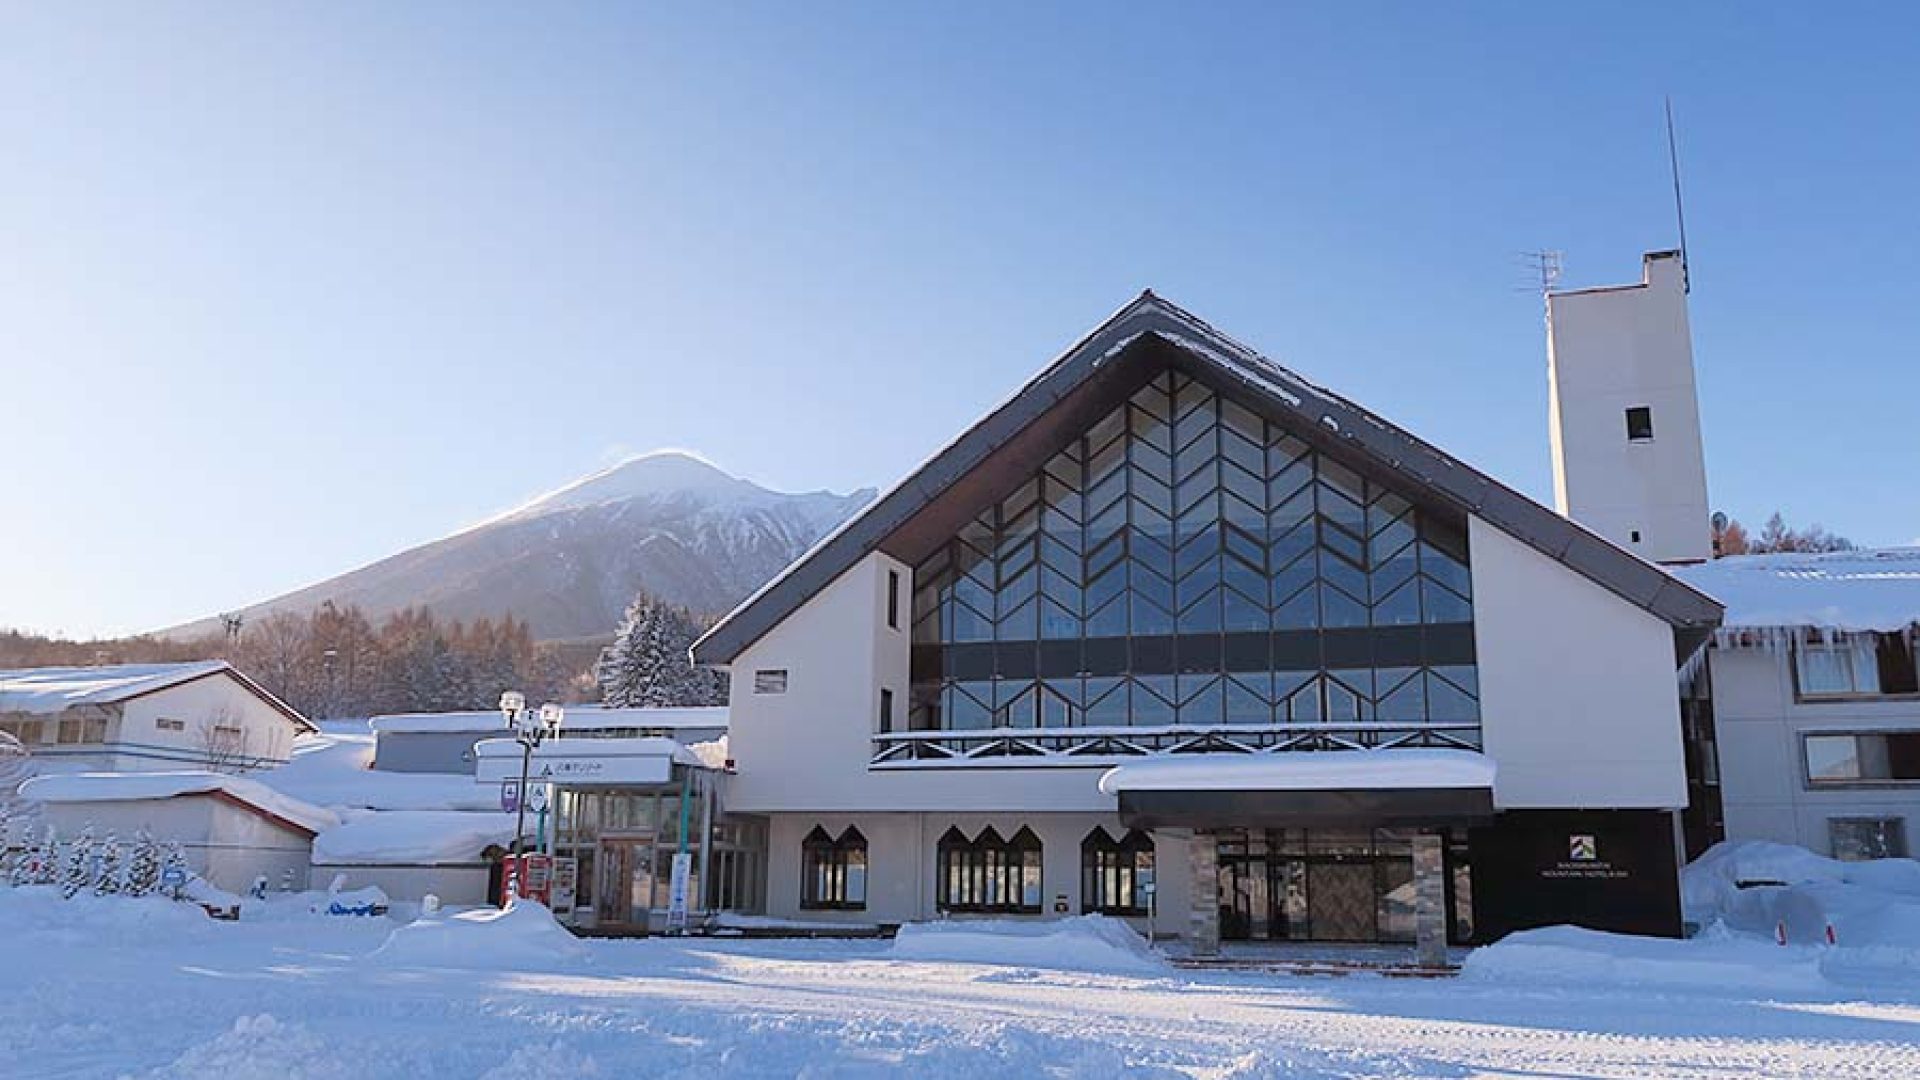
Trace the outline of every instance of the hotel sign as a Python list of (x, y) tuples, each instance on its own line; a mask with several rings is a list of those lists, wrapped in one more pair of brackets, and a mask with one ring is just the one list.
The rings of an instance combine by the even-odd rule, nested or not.
[(1541, 869), (1540, 877), (1552, 879), (1591, 879), (1610, 880), (1630, 877), (1630, 871), (1602, 859), (1597, 835), (1589, 833), (1574, 833), (1567, 837), (1566, 858)]
[[(577, 739), (543, 745), (532, 757), (529, 769), (530, 780), (568, 786), (661, 784), (672, 779), (672, 760), (669, 755), (597, 750), (590, 744), (603, 740)], [(521, 755), (482, 754), (477, 760), (476, 779), (483, 783), (517, 783), (522, 769)]]

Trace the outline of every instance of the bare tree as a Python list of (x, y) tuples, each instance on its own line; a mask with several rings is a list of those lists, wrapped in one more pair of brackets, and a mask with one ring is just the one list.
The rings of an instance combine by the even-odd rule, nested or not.
[(221, 705), (209, 711), (196, 728), (196, 739), (209, 769), (218, 772), (241, 772), (249, 765), (246, 732), (240, 719), (229, 706)]

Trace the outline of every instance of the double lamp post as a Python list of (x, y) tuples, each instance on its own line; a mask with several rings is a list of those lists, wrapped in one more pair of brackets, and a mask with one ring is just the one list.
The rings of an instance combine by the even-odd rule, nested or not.
[(524, 824), (530, 777), (531, 755), (546, 739), (558, 735), (565, 713), (560, 705), (550, 702), (539, 707), (537, 711), (528, 708), (525, 695), (511, 689), (501, 695), (499, 706), (506, 726), (523, 751), (521, 778), (515, 803), (517, 812), (514, 848), (516, 871), (513, 891), (517, 893), (522, 886), (518, 879), (524, 842)]

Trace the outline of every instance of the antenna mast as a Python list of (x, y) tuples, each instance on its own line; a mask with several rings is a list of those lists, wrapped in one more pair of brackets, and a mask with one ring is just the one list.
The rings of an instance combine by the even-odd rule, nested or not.
[(1690, 273), (1680, 172), (1677, 155), (1677, 142), (1670, 94), (1665, 100), (1665, 111), (1670, 164), (1678, 229), (1678, 238), (1683, 278), (1683, 289), (1690, 294)]

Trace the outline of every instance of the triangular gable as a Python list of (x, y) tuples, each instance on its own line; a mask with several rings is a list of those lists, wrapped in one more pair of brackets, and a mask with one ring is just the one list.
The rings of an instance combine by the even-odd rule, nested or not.
[(1321, 445), (1423, 492), (1428, 498), (1473, 515), (1669, 623), (1675, 630), (1677, 658), (1683, 660), (1697, 650), (1721, 619), (1722, 609), (1712, 598), (1376, 415), (1308, 381), (1215, 330), (1181, 308), (1147, 291), (1087, 335), (1007, 400), (731, 612), (693, 646), (697, 663), (725, 665), (834, 580), (891, 539), (912, 533), (923, 515), (937, 518), (923, 530), (937, 535), (998, 495), (997, 463), (1043, 460), (1051, 428), (1070, 428), (1099, 411), (1102, 384), (1125, 383), (1129, 368), (1173, 362), (1218, 380)]

